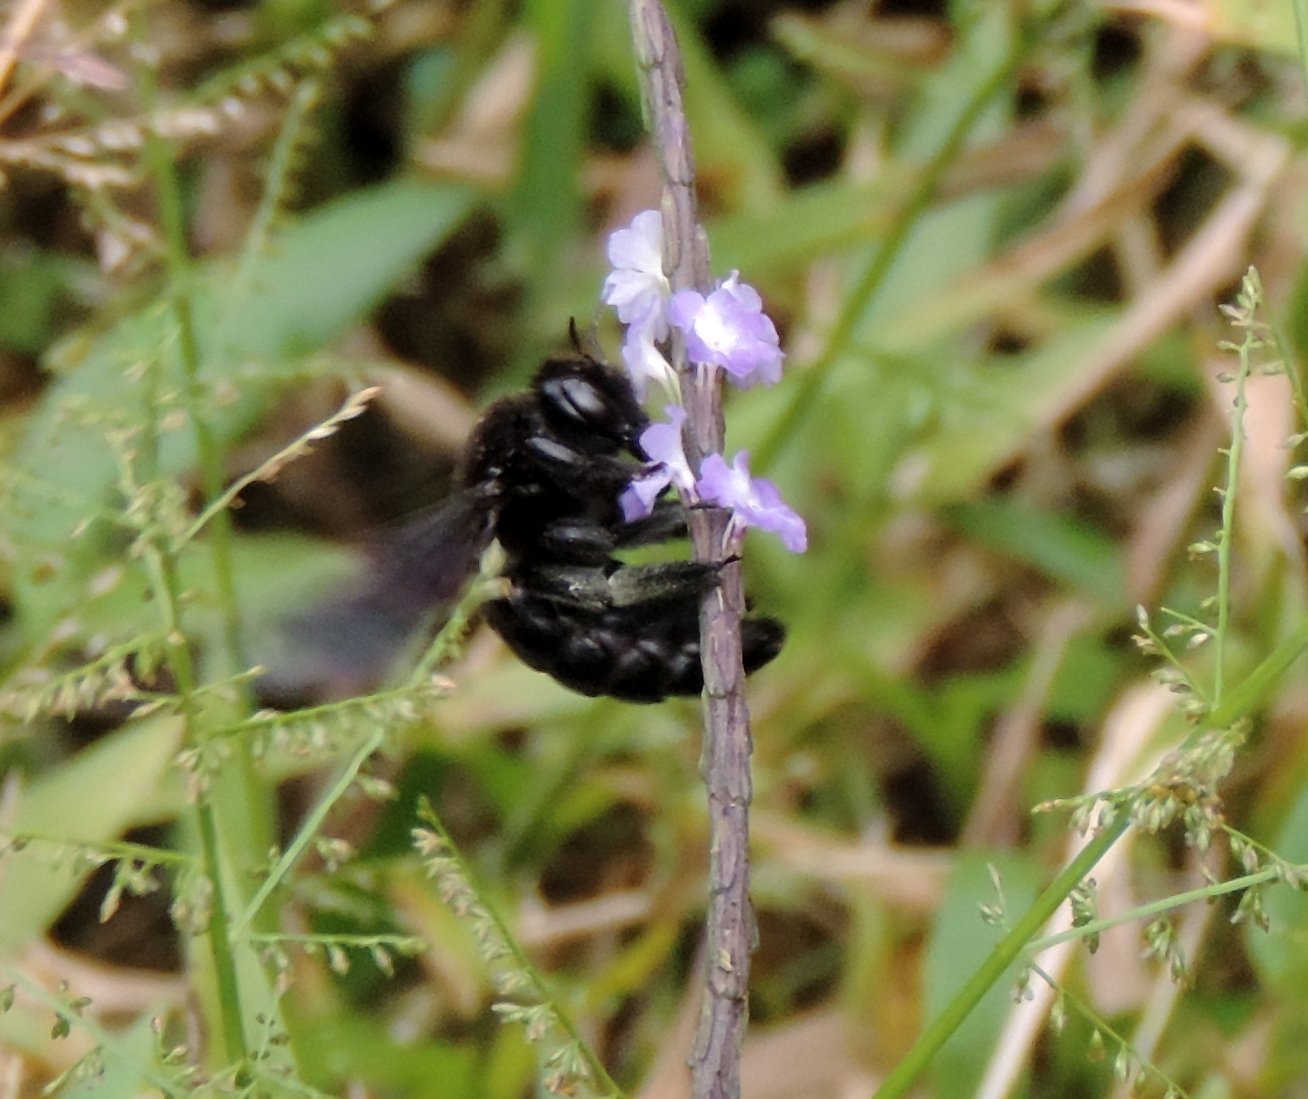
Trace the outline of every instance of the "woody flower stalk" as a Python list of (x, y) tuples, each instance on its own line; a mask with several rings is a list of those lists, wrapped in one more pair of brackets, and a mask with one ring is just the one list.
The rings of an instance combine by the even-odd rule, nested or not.
[(708, 791), (711, 836), (705, 994), (700, 1024), (690, 1058), (695, 1099), (739, 1099), (739, 1055), (746, 1022), (749, 971), (754, 929), (749, 897), (750, 726), (744, 686), (740, 625), (745, 606), (738, 556), (747, 526), (775, 532), (792, 552), (803, 552), (808, 542), (803, 520), (785, 505), (772, 483), (751, 477), (746, 452), (725, 460), (720, 385), (723, 376), (740, 387), (775, 384), (781, 378), (783, 357), (774, 326), (762, 311), (761, 298), (734, 272), (721, 282), (711, 282), (705, 237), (697, 221), (692, 150), (681, 98), (682, 70), (672, 29), (658, 0), (628, 0), (647, 123), (653, 136), (663, 179), (662, 210), (644, 212), (610, 238), (609, 255), (613, 268), (602, 295), (627, 328), (622, 355), (637, 393), (644, 399), (655, 385), (668, 397), (667, 422), (653, 424), (640, 438), (652, 465), (623, 492), (622, 507), (629, 521), (651, 513), (656, 498), (671, 485), (687, 505), (694, 559), (719, 566), (720, 583), (705, 595), (701, 608), (701, 647), (704, 677), (704, 744), (701, 763)]

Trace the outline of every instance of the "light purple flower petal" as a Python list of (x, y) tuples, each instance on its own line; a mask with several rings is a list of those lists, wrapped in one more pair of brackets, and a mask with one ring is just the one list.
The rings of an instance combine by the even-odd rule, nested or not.
[(636, 215), (628, 228), (616, 231), (610, 235), (607, 252), (610, 262), (615, 269), (627, 268), (662, 273), (662, 249), (663, 239), (661, 214), (655, 210), (646, 210)]
[(780, 380), (784, 353), (780, 351), (778, 334), (770, 319), (762, 312), (762, 300), (755, 289), (739, 281), (738, 271), (734, 273), (706, 298), (695, 291), (682, 291), (673, 296), (668, 307), (668, 318), (686, 334), (688, 354), (692, 361), (723, 367), (738, 387), (746, 388), (756, 383), (771, 385)]
[(620, 321), (625, 324), (648, 323), (655, 314), (662, 320), (663, 307), (670, 294), (670, 288), (662, 269), (662, 220), (659, 211), (640, 212), (633, 220), (629, 228), (617, 230), (609, 237), (608, 256), (613, 268), (605, 283), (601, 300), (615, 308)]
[(649, 474), (635, 479), (620, 494), (619, 503), (626, 521), (632, 523), (651, 515), (658, 496), (671, 481), (670, 475), (660, 467)]
[(804, 520), (783, 502), (779, 491), (770, 480), (751, 477), (748, 466), (748, 452), (742, 451), (736, 455), (730, 467), (719, 454), (707, 455), (701, 465), (701, 475), (696, 487), (700, 496), (705, 500), (733, 510), (733, 524), (743, 527), (754, 526), (777, 534), (792, 553), (804, 553), (807, 547), (807, 534)]
[(670, 470), (673, 483), (687, 493), (693, 491), (695, 478), (684, 453), (682, 431), (687, 414), (683, 408), (677, 405), (668, 405), (665, 410), (669, 423), (652, 423), (641, 435), (639, 441), (641, 446), (651, 461), (660, 463)]
[(616, 269), (607, 276), (602, 292), (602, 300), (615, 308), (622, 323), (630, 323), (643, 313), (648, 311), (651, 301), (658, 289), (653, 280), (642, 272), (626, 269)]
[(637, 214), (628, 228), (617, 230), (609, 236), (608, 253), (613, 269), (606, 280), (602, 293), (603, 302), (614, 307), (620, 321), (628, 327), (623, 348), (623, 358), (638, 398), (643, 401), (651, 380), (656, 380), (672, 393), (677, 393), (675, 372), (657, 346), (669, 333), (665, 309), (672, 291), (662, 268), (663, 219), (658, 211), (650, 210)]
[(622, 355), (633, 387), (640, 401), (644, 402), (651, 380), (659, 383), (667, 390), (674, 393), (679, 389), (675, 372), (656, 344), (667, 336), (667, 324), (660, 306), (656, 302), (650, 315), (641, 317), (629, 324), (623, 346)]
[(687, 414), (680, 406), (670, 405), (665, 410), (670, 422), (651, 424), (639, 437), (640, 446), (653, 464), (649, 470), (632, 481), (620, 496), (620, 504), (627, 522), (632, 522), (651, 514), (657, 497), (668, 485), (675, 485), (690, 501), (695, 499), (695, 480), (684, 453), (681, 431)]

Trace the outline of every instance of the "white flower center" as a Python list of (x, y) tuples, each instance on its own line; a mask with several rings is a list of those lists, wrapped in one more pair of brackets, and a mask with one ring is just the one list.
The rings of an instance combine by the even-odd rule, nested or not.
[(705, 344), (717, 351), (724, 352), (730, 349), (736, 341), (736, 333), (721, 311), (710, 307), (702, 312), (695, 325), (696, 332)]

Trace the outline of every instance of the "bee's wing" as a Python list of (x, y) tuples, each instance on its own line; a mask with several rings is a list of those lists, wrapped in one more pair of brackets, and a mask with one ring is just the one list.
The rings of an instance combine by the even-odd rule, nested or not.
[(460, 492), (439, 506), (376, 535), (366, 547), (369, 566), (356, 584), (333, 595), (314, 608), (285, 622), (267, 673), (258, 681), (261, 700), (282, 707), (365, 693), (378, 687), (414, 630), (427, 619), (439, 624), (457, 599), (491, 538), (494, 516), (485, 492), (474, 489)]
[(493, 514), (486, 490), (468, 489), (449, 498), (438, 507), (409, 518), (373, 538), (367, 547), (371, 568), (366, 589), (352, 597), (392, 609), (394, 614), (412, 613), (414, 625), (432, 609), (454, 604), (468, 578), (478, 569), (480, 557), (492, 539)]

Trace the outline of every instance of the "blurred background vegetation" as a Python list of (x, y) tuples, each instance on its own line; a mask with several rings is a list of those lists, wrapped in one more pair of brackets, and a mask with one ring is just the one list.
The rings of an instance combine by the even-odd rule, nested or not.
[[(217, 985), (196, 929), (194, 785), (206, 787), (230, 895), (248, 896), (376, 718), (394, 726), (371, 775), (394, 786), (393, 800), (341, 797), (255, 926), (280, 941), (277, 1022), (249, 1023), (310, 1088), (386, 1097), (523, 1096), (535, 1087), (538, 1051), (490, 1010), (495, 996), (469, 930), (440, 903), (409, 843), (417, 797), (427, 795), (464, 851), (469, 870), (623, 1088), (652, 1099), (685, 1094), (707, 860), (696, 704), (586, 701), (520, 666), (483, 630), (447, 670), (453, 689), (419, 716), (341, 709), (301, 722), (249, 724), (246, 667), (282, 669), (308, 704), (376, 688), (376, 664), (335, 639), (288, 638), (285, 624), (367, 567), (366, 545), (445, 493), (462, 438), (486, 402), (521, 385), (577, 318), (617, 357), (619, 331), (597, 308), (607, 233), (658, 202), (657, 168), (643, 133), (624, 7), (613, 0), (401, 0), (373, 9), (316, 0), (18, 1), (5, 8), (0, 53), (0, 430), (4, 461), (0, 833), (33, 837), (0, 861), (0, 986), (19, 985), (0, 1029), (5, 1094), (31, 1096), (55, 1079), (80, 1094), (89, 1050), (102, 1048), (100, 1095), (138, 1095), (154, 1055), (150, 1019), (175, 1019), (194, 1059), (214, 1071)], [(785, 384), (730, 397), (728, 437), (809, 521), (806, 556), (751, 539), (745, 567), (755, 607), (788, 623), (787, 649), (751, 682), (755, 748), (754, 876), (759, 937), (744, 1074), (750, 1098), (867, 1095), (999, 937), (978, 906), (1017, 914), (1073, 850), (1065, 813), (1030, 813), (1040, 801), (1139, 782), (1188, 726), (1133, 639), (1137, 604), (1206, 617), (1217, 568), (1186, 550), (1217, 527), (1236, 361), (1219, 308), (1254, 263), (1287, 354), (1307, 342), (1304, 76), (1290, 1), (670, 0), (685, 58), (702, 208), (717, 274), (736, 268), (762, 292), (789, 354)], [(1268, 894), (1270, 930), (1230, 922), (1238, 896), (1177, 912), (1191, 987), (1142, 954), (1142, 921), (1105, 932), (1099, 950), (1046, 965), (1066, 990), (1066, 1027), (1025, 1027), (1009, 986), (999, 987), (932, 1065), (923, 1095), (1125, 1096), (1116, 1032), (1133, 1040), (1126, 1076), (1148, 1061), (1195, 1096), (1308, 1096), (1308, 905), (1286, 887)], [(1227, 659), (1237, 680), (1305, 620), (1305, 526), (1288, 377), (1252, 377), (1239, 483)], [(1225, 818), (1287, 859), (1308, 861), (1308, 694), (1298, 665), (1261, 704), (1223, 795)], [(1167, 832), (1122, 842), (1096, 873), (1100, 913), (1120, 912), (1231, 874), (1220, 840), (1204, 857)], [(365, 384), (383, 387), (368, 412), (239, 497), (230, 519), (152, 557), (221, 487), (254, 470)], [(287, 936), (376, 945), (392, 934), (421, 936), (422, 952), (296, 949)], [(179, 652), (194, 659), (194, 710), (139, 705), (176, 691)], [(1212, 677), (1202, 646), (1185, 657), (1198, 684)], [(1167, 1090), (1149, 1069), (1141, 1093)]]

